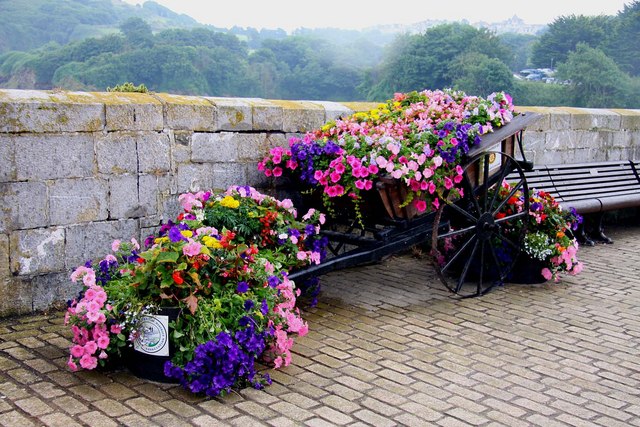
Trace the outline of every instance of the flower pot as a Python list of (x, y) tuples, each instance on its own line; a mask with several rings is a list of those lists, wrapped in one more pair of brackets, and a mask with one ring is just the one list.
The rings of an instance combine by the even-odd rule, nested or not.
[(181, 310), (175, 306), (169, 308), (163, 308), (155, 315), (150, 315), (143, 318), (141, 326), (142, 332), (140, 338), (135, 340), (134, 345), (125, 358), (125, 365), (135, 376), (153, 381), (169, 383), (173, 383), (177, 382), (176, 380), (166, 377), (164, 373), (164, 364), (171, 359), (175, 351), (173, 344), (170, 339), (168, 323), (172, 321), (176, 320)]
[(546, 262), (530, 257), (523, 253), (522, 253), (516, 261), (507, 279), (508, 282), (518, 284), (534, 284), (543, 283), (547, 281), (541, 274), (542, 269), (546, 267)]

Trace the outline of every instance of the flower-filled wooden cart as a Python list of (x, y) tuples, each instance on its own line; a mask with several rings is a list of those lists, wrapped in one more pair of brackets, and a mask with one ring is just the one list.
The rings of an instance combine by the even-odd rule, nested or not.
[[(366, 196), (361, 206), (363, 221), (348, 215), (334, 215), (332, 224), (321, 232), (329, 238), (329, 245), (332, 255), (320, 264), (309, 266), (293, 272), (289, 277), (300, 281), (308, 277), (318, 276), (334, 270), (377, 262), (386, 256), (406, 250), (417, 244), (431, 243), (435, 268), (443, 284), (451, 291), (461, 296), (479, 296), (506, 280), (517, 258), (504, 263), (499, 259), (496, 251), (503, 251), (504, 242), (518, 254), (523, 239), (514, 240), (503, 226), (525, 216), (529, 207), (529, 190), (523, 170), (529, 163), (525, 160), (516, 160), (516, 147), (522, 147), (524, 129), (537, 118), (535, 114), (527, 113), (516, 116), (509, 124), (483, 137), (480, 143), (468, 152), (463, 159), (461, 187), (463, 195), (451, 192), (442, 198), (436, 210), (421, 214), (410, 204), (406, 205), (407, 187), (399, 180), (386, 177), (376, 181), (376, 191)], [(505, 202), (517, 193), (524, 199), (523, 210), (504, 216), (500, 214)], [(511, 176), (513, 185), (508, 194), (498, 196), (495, 189), (507, 176)], [(446, 251), (447, 241), (455, 238), (458, 242), (454, 251)], [(301, 198), (300, 203), (312, 203), (318, 201)], [(520, 179), (513, 180), (514, 172)], [(480, 271), (471, 271), (479, 267)]]
[[(525, 246), (525, 239), (532, 214), (529, 210), (531, 195), (522, 169), (533, 167), (525, 158), (522, 144), (525, 128), (537, 119), (537, 114), (516, 112), (508, 95), (503, 93), (492, 94), (486, 99), (468, 96), (462, 92), (447, 90), (397, 94), (393, 99), (369, 112), (330, 122), (317, 131), (291, 141), (289, 149), (275, 147), (258, 167), (285, 193), (297, 198), (296, 205), (306, 208), (310, 206), (328, 211), (331, 220), (322, 233), (329, 239), (332, 256), (321, 264), (304, 268), (291, 274), (298, 279), (318, 275), (337, 269), (375, 262), (390, 254), (405, 250), (416, 244), (430, 243), (432, 258), (440, 279), (449, 290), (460, 296), (478, 296), (507, 281), (517, 279), (511, 272)], [(562, 229), (569, 227), (577, 217), (568, 217), (556, 224)], [(555, 230), (548, 230), (553, 236), (543, 242), (550, 247), (554, 246)], [(567, 260), (570, 269), (579, 265), (574, 256)], [(555, 257), (554, 263), (566, 267), (565, 260)]]

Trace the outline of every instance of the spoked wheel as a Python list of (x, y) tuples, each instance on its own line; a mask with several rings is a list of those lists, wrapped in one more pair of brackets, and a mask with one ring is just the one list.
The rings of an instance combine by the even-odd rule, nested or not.
[[(517, 161), (507, 154), (495, 152), (484, 152), (470, 159), (464, 170), (461, 186), (463, 193), (461, 197), (454, 188), (448, 195), (436, 214), (432, 237), (432, 252), (435, 268), (443, 284), (451, 291), (461, 297), (481, 296), (507, 279), (521, 249), (526, 231), (526, 218), (529, 208), (529, 191), (523, 171)], [(515, 234), (512, 230), (516, 221), (520, 222), (521, 233)], [(511, 188), (503, 187), (502, 183), (510, 173)]]

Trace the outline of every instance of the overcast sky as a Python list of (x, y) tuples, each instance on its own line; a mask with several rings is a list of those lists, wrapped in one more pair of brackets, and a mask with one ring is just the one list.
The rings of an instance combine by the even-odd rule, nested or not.
[[(261, 28), (280, 28), (290, 31), (300, 27), (315, 28), (328, 27), (356, 29), (382, 24), (405, 24), (423, 21), (428, 19), (457, 20), (466, 19), (470, 22), (482, 21), (493, 22), (502, 21), (516, 15), (529, 24), (546, 24), (563, 15), (614, 15), (633, 0), (513, 0), (505, 1), (483, 0), (421, 0), (382, 1), (378, 2), (355, 0), (247, 0), (218, 2), (213, 0), (154, 0), (159, 3), (178, 13), (185, 13), (202, 23), (227, 28), (234, 26)], [(124, 0), (129, 3), (136, 4), (145, 2), (140, 0)]]

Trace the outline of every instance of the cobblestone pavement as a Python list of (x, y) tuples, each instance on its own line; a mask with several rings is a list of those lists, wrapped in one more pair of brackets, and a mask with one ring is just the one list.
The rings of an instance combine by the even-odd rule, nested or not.
[(125, 371), (71, 373), (65, 367), (69, 336), (58, 313), (0, 320), (0, 426), (62, 426), (231, 425), (318, 426), (335, 425), (536, 426), (640, 426), (640, 227), (608, 229), (615, 244), (583, 248), (580, 253), (587, 267), (580, 276), (564, 278), (560, 284), (506, 285), (481, 298), (458, 300), (443, 290), (428, 262), (406, 255), (391, 258), (378, 265), (335, 272), (323, 278), (324, 294), (318, 307), (305, 313), (312, 332), (296, 342), (293, 365), (271, 373), (275, 383), (264, 391), (248, 390), (219, 399), (197, 398), (176, 386), (140, 380)]

